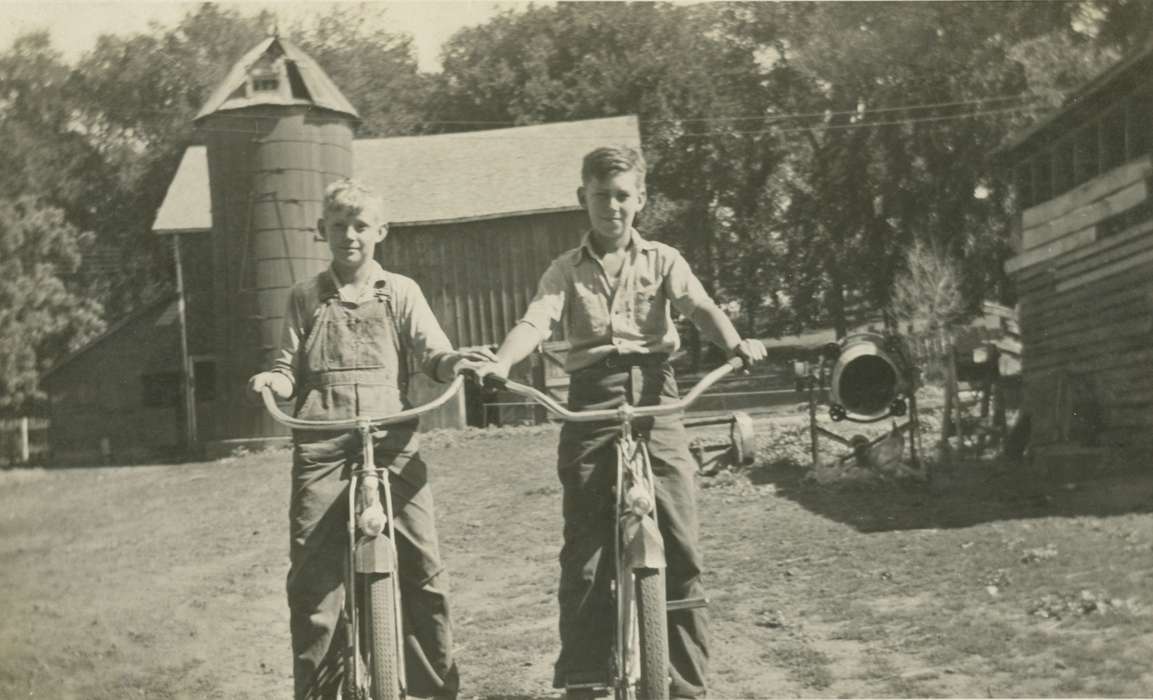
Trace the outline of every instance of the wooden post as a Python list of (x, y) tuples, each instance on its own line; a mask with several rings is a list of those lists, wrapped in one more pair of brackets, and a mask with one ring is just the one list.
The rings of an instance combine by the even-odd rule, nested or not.
[(30, 460), (29, 427), (29, 418), (26, 416), (20, 417), (19, 432), (20, 456), (22, 464), (27, 464)]
[(180, 242), (180, 234), (173, 233), (174, 260), (176, 271), (178, 322), (180, 334), (181, 373), (183, 381), (183, 390), (185, 413), (185, 424), (186, 450), (192, 451), (198, 440), (197, 433), (196, 406), (194, 371), (191, 361), (188, 346), (185, 294), (183, 279)]

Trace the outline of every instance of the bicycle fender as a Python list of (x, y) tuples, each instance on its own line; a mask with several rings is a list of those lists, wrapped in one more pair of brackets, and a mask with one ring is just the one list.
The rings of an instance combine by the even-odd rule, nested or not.
[(665, 550), (662, 537), (654, 519), (646, 516), (626, 515), (621, 518), (621, 531), (625, 564), (631, 568), (664, 568), (666, 564)]
[(383, 534), (373, 537), (363, 538), (356, 544), (355, 551), (354, 568), (357, 573), (392, 573), (394, 569), (394, 548), (391, 539)]

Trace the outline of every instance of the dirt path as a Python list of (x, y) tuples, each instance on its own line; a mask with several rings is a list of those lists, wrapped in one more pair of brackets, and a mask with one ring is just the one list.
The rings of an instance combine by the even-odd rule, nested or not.
[[(1153, 572), (1153, 480), (1132, 478), (1024, 496), (995, 481), (977, 483), (941, 496), (898, 486), (823, 489), (803, 482), (798, 471), (762, 466), (705, 480), (700, 497), (713, 628), (713, 698), (842, 697), (1153, 696), (1153, 614), (1150, 609)], [(0, 698), (287, 698), (291, 688), (285, 601), (287, 452), (276, 452), (205, 464), (0, 473)], [(555, 576), (560, 527), (558, 490), (553, 472), (556, 432), (543, 429), (433, 435), (426, 452), (433, 466), (443, 550), (450, 568), (464, 698), (557, 698), (550, 685), (555, 642)]]

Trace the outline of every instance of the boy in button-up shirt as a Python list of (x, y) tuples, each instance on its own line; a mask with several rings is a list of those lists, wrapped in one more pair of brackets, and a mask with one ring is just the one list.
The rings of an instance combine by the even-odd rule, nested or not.
[[(644, 240), (631, 225), (645, 203), (645, 164), (639, 152), (626, 146), (595, 149), (584, 158), (578, 199), (590, 218), (590, 229), (579, 247), (556, 258), (542, 277), (534, 300), (497, 351), (497, 362), (479, 369), (478, 374), (506, 377), (511, 366), (525, 358), (566, 318), (570, 349), (565, 366), (570, 375), (569, 407), (574, 410), (612, 409), (624, 402), (645, 405), (678, 400), (676, 381), (667, 359), (680, 345), (669, 307), (687, 316), (710, 341), (752, 363), (765, 359), (765, 349), (758, 340), (742, 340), (729, 319), (710, 298), (679, 252), (666, 244)], [(611, 574), (612, 500), (615, 424), (565, 423), (562, 429), (558, 454), (558, 474), (563, 487), (564, 543), (561, 553), (561, 581), (558, 589), (561, 647), (554, 674), (555, 688), (605, 682), (612, 637), (613, 607), (606, 587)], [(638, 422), (638, 431), (647, 435), (653, 471), (657, 481), (658, 520), (666, 548), (666, 582), (669, 601), (703, 597), (694, 482), (695, 467), (680, 418), (670, 417)], [(672, 697), (701, 697), (706, 692), (707, 624), (705, 610), (697, 608), (668, 613), (671, 690)], [(569, 690), (568, 697), (580, 697), (590, 692)]]
[[(319, 230), (327, 239), (334, 259), (329, 269), (292, 287), (280, 349), (271, 371), (253, 375), (248, 386), (255, 394), (267, 387), (284, 400), (295, 395), (295, 416), (313, 421), (391, 415), (409, 406), (406, 395), (409, 366), (417, 367), (438, 381), (448, 381), (457, 370), (494, 358), (489, 350), (454, 352), (415, 281), (385, 270), (374, 260), (374, 250), (387, 234), (380, 198), (358, 182), (343, 179), (327, 187)], [(349, 468), (362, 454), (358, 434), (295, 431), (290, 516), (290, 569), (287, 579), (296, 699), (336, 698), (342, 679), (342, 638), (348, 632), (342, 614)], [(409, 693), (455, 699), (458, 685), (447, 601), (447, 581), (439, 554), (431, 489), (427, 482), (427, 466), (419, 456), (416, 420), (374, 432), (376, 466), (387, 468), (391, 483), (406, 634), (417, 643), (407, 656)]]

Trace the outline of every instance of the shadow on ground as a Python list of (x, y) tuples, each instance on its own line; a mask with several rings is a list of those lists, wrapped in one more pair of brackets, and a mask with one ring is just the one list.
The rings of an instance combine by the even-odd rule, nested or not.
[(823, 485), (807, 478), (809, 469), (795, 466), (759, 465), (746, 472), (753, 484), (774, 484), (778, 496), (791, 500), (812, 512), (853, 527), (862, 532), (882, 532), (898, 530), (963, 528), (987, 522), (1050, 517), (1104, 516), (1153, 512), (1153, 473), (1125, 473), (1068, 483), (1051, 482), (1042, 477), (1028, 478), (1022, 471), (999, 462), (967, 464), (939, 474), (932, 485), (914, 481), (850, 482)]

